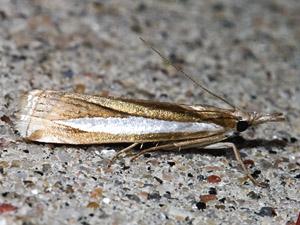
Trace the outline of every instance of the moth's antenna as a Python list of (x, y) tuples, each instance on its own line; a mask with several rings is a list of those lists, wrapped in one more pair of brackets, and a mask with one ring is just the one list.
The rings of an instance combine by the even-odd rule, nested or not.
[(143, 43), (156, 53), (166, 62), (178, 71), (180, 72), (189, 79), (193, 82), (198, 86), (211, 95), (221, 100), (230, 106), (234, 109), (238, 108), (224, 98), (214, 93), (205, 87), (198, 81), (197, 81), (189, 75), (181, 68), (172, 63), (172, 62), (155, 48), (149, 43), (146, 41), (141, 37), (139, 37), (142, 42), (143, 40)]

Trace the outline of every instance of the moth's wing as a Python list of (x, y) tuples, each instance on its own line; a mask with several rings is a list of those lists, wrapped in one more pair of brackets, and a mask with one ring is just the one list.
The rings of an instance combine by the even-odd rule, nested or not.
[(131, 100), (119, 98), (110, 98), (53, 91), (46, 91), (36, 90), (30, 92), (24, 96), (21, 110), (17, 127), (22, 137), (35, 141), (57, 143), (80, 144), (105, 143), (118, 142), (144, 142), (188, 139), (215, 134), (217, 132), (225, 132), (227, 129), (213, 122), (218, 120), (218, 116), (214, 114), (205, 117), (205, 113), (199, 114), (198, 111), (175, 104), (140, 100)]

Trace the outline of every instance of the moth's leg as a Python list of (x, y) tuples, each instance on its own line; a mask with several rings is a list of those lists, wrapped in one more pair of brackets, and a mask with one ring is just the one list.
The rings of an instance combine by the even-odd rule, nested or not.
[(127, 147), (122, 149), (117, 153), (116, 153), (112, 159), (110, 161), (109, 166), (110, 166), (115, 162), (113, 161), (117, 160), (120, 155), (124, 154), (128, 155), (126, 154), (131, 151), (134, 147), (138, 145), (140, 143), (134, 143), (132, 144)]
[(220, 141), (226, 139), (226, 136), (222, 134), (218, 135), (216, 135), (202, 138), (194, 139), (186, 141), (180, 141), (176, 142), (153, 147), (145, 149), (138, 153), (134, 155), (131, 159), (131, 161), (133, 161), (137, 159), (139, 157), (146, 153), (157, 151), (171, 151), (176, 149), (177, 151), (185, 148), (189, 148), (193, 146), (201, 147), (202, 146), (206, 146)]
[(265, 187), (268, 185), (264, 183), (259, 183), (251, 174), (249, 170), (244, 163), (242, 159), (239, 151), (236, 147), (234, 143), (228, 142), (219, 142), (221, 143), (216, 143), (206, 146), (205, 149), (209, 149), (224, 148), (231, 148), (233, 151), (235, 155), (235, 157), (238, 162), (241, 166), (243, 170), (246, 175), (254, 184), (258, 186)]
[(130, 161), (134, 161), (135, 160), (146, 153), (155, 152), (153, 151), (158, 151), (169, 150), (170, 148), (174, 148), (174, 143), (170, 144), (166, 144), (158, 146), (158, 145), (143, 150), (133, 156)]
[(243, 170), (246, 175), (255, 185), (263, 187), (266, 187), (267, 185), (263, 183), (260, 183), (253, 177), (248, 169), (243, 162), (240, 154), (239, 151), (233, 143), (227, 142), (219, 142), (227, 138), (224, 134), (220, 134), (218, 135), (212, 136), (204, 138), (185, 141), (176, 142), (153, 147), (146, 149), (145, 149), (138, 153), (133, 156), (131, 160), (132, 161), (136, 160), (137, 158), (146, 153), (157, 151), (165, 151), (163, 150), (169, 151), (194, 147), (203, 147), (207, 149), (220, 148), (232, 148), (235, 155), (235, 157), (238, 162), (242, 167)]

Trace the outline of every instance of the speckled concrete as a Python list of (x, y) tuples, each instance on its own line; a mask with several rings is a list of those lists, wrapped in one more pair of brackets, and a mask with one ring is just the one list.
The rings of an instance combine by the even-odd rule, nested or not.
[[(94, 1), (26, 0), (18, 1), (0, 0), (0, 135), (0, 225), (21, 224), (183, 224), (295, 224), (300, 209), (300, 155), (299, 150), (300, 128), (300, 13), (300, 4), (298, 0), (272, 1), (251, 0), (202, 1), (192, 0), (136, 1), (130, 0), (108, 1)], [(146, 38), (177, 63), (211, 89), (222, 95), (243, 109), (271, 112), (278, 111), (286, 114), (288, 122), (267, 125), (247, 131), (242, 138), (233, 139), (241, 150), (242, 155), (252, 166), (251, 170), (258, 179), (269, 183), (269, 188), (259, 188), (248, 182), (242, 182), (243, 174), (231, 151), (206, 151), (194, 150), (185, 152), (153, 154), (149, 157), (142, 157), (134, 163), (129, 163), (129, 159), (121, 159), (108, 170), (106, 166), (109, 159), (124, 145), (86, 146), (73, 146), (27, 143), (19, 139), (14, 129), (15, 113), (18, 109), (17, 103), (21, 94), (32, 89), (83, 90), (87, 93), (122, 96), (192, 104), (203, 103), (224, 106), (222, 102), (211, 97), (164, 63), (138, 40), (139, 35)], [(212, 174), (221, 178), (221, 182), (213, 183)]]

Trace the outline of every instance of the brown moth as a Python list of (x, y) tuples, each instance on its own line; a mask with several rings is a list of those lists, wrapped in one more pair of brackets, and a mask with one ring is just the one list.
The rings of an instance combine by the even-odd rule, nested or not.
[(230, 105), (232, 109), (227, 109), (203, 105), (188, 105), (172, 103), (114, 97), (105, 97), (48, 90), (34, 90), (25, 95), (22, 100), (22, 105), (17, 126), (21, 136), (27, 140), (48, 143), (58, 143), (79, 145), (113, 143), (132, 143), (130, 146), (120, 151), (113, 159), (114, 160), (122, 154), (127, 154), (138, 144), (149, 142), (159, 143), (156, 146), (142, 150), (131, 158), (135, 159), (144, 153), (163, 150), (175, 150), (195, 147), (210, 148), (232, 148), (238, 161), (246, 174), (255, 184), (260, 185), (251, 175), (241, 159), (239, 152), (234, 144), (224, 141), (235, 133), (240, 133), (253, 126), (268, 122), (284, 121), (284, 116), (280, 113), (269, 114), (253, 112), (247, 112), (239, 109), (221, 97), (213, 93), (194, 80), (182, 70), (171, 63), (155, 49), (150, 45), (151, 49), (158, 53), (161, 57), (207, 92)]

